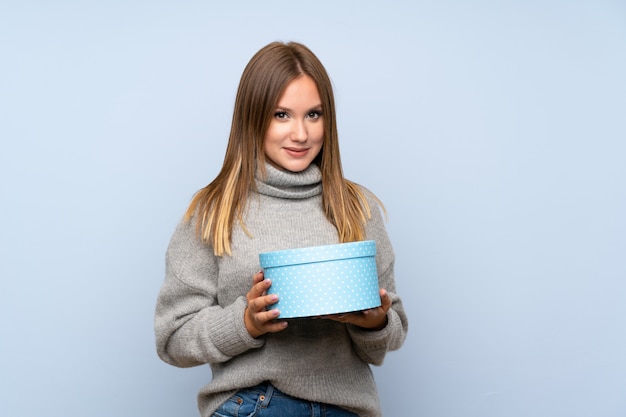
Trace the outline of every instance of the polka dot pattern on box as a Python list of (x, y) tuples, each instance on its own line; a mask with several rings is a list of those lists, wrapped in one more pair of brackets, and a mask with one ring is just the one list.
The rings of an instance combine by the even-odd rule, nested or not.
[(258, 256), (266, 278), (273, 280), (267, 294), (279, 294), (279, 302), (272, 306), (280, 311), (280, 318), (292, 318), (351, 312), (380, 306), (378, 279), (375, 257), (376, 248), (374, 241), (363, 241), (262, 253)]

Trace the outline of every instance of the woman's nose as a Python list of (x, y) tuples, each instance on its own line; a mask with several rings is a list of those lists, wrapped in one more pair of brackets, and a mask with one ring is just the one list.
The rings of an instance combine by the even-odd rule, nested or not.
[(304, 120), (299, 120), (301, 121), (295, 121), (293, 127), (291, 138), (295, 141), (305, 141), (308, 137), (308, 132)]

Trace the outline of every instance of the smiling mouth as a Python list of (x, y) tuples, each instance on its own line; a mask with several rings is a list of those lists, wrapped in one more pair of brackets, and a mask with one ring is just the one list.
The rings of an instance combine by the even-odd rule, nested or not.
[(291, 154), (301, 155), (307, 152), (309, 150), (306, 148), (302, 149), (290, 148), (285, 148), (286, 151)]

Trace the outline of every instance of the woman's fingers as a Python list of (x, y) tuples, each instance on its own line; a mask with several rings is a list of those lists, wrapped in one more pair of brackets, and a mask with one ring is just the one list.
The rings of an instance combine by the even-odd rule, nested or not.
[(321, 317), (343, 323), (349, 323), (361, 327), (373, 330), (379, 330), (385, 327), (387, 323), (387, 317), (386, 315), (392, 304), (392, 301), (386, 290), (381, 288), (379, 292), (381, 300), (381, 306), (374, 308), (352, 313), (336, 314), (323, 316)]
[(392, 301), (386, 290), (381, 288), (379, 292), (380, 293), (381, 301), (381, 307), (385, 313), (389, 310), (392, 304)]
[(251, 300), (249, 304), (249, 308), (251, 309), (253, 313), (257, 313), (266, 311), (268, 307), (278, 302), (278, 296), (271, 294), (273, 295), (266, 295), (260, 296)]
[(265, 279), (262, 271), (253, 276), (252, 287), (246, 296), (247, 300), (247, 306), (244, 315), (244, 320), (247, 330), (254, 338), (269, 332), (275, 332), (280, 331), (287, 327), (287, 323), (283, 321), (275, 321), (279, 314), (278, 310), (274, 309), (268, 309), (268, 307), (274, 304), (278, 301), (278, 296), (274, 294), (267, 294), (267, 290), (271, 285), (271, 281)]
[(262, 270), (258, 272), (253, 276), (253, 285), (258, 283), (264, 280), (264, 273)]
[(260, 297), (265, 295), (267, 290), (271, 284), (271, 280), (265, 280), (262, 270), (253, 276), (253, 284), (250, 290), (246, 296), (249, 307), (253, 301)]

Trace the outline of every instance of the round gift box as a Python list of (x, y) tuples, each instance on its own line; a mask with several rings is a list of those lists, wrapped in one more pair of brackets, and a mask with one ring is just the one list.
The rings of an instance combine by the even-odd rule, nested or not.
[(266, 279), (273, 281), (267, 294), (278, 294), (280, 300), (270, 307), (280, 310), (280, 318), (293, 318), (352, 312), (377, 307), (381, 305), (375, 256), (376, 252), (375, 241), (363, 241), (260, 253), (259, 258)]

